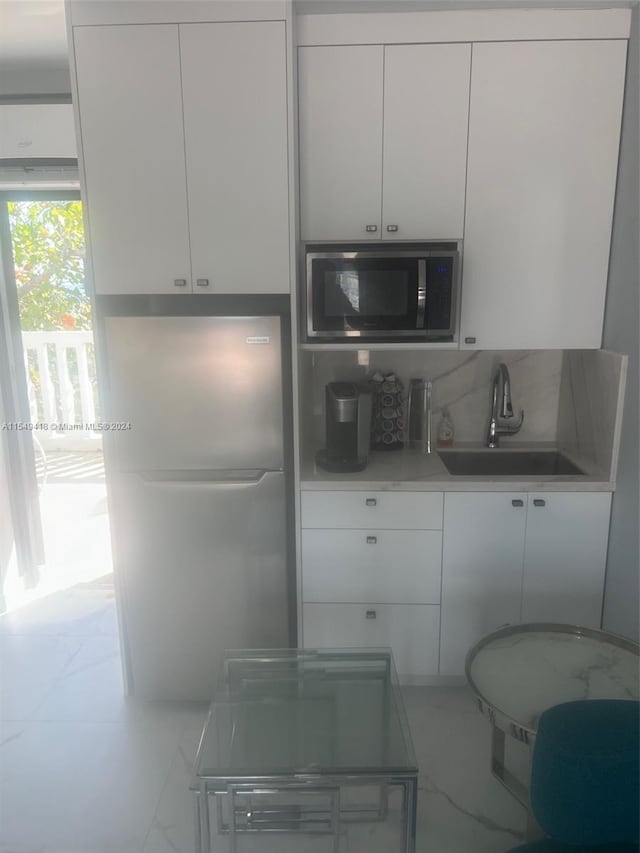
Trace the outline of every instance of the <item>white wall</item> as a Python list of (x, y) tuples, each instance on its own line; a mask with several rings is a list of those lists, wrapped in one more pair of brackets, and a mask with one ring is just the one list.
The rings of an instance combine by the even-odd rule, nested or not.
[(8, 66), (0, 63), (0, 98), (5, 97), (62, 95), (69, 96), (71, 91), (70, 74), (67, 67), (54, 67), (44, 68), (40, 67)]
[(638, 392), (639, 384), (639, 194), (640, 183), (639, 166), (639, 10), (637, 5), (633, 11), (628, 63), (619, 169), (613, 231), (603, 347), (629, 354), (627, 386), (618, 469), (617, 487), (613, 501), (603, 619), (603, 628), (638, 640), (640, 560), (639, 555), (639, 428), (640, 424)]

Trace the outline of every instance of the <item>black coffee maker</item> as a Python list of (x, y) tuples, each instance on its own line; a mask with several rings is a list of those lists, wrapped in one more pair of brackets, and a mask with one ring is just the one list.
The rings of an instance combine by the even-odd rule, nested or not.
[(330, 472), (355, 472), (363, 470), (367, 464), (369, 450), (372, 406), (372, 396), (370, 391), (351, 382), (331, 382), (326, 385), (325, 392), (326, 420), (326, 449), (320, 450), (316, 456), (317, 465)]

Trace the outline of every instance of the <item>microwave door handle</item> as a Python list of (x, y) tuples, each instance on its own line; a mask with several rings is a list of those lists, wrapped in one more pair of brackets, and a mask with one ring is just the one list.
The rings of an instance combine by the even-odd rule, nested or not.
[(426, 453), (431, 455), (432, 449), (432, 381), (425, 381), (425, 396), (424, 400), (425, 410), (426, 438)]
[(426, 295), (426, 259), (418, 259), (418, 291), (417, 306), (416, 329), (423, 329), (425, 325)]

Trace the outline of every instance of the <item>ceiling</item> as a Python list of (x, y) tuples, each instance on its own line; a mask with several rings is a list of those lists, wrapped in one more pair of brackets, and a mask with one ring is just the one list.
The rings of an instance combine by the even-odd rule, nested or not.
[(64, 0), (0, 0), (0, 67), (9, 66), (13, 68), (20, 66), (52, 68), (66, 66), (68, 62), (64, 7)]

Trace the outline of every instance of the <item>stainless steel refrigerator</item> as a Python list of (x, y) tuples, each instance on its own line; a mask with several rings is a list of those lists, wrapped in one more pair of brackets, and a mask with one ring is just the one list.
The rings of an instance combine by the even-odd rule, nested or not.
[(146, 699), (202, 700), (212, 698), (224, 649), (283, 647), (289, 646), (286, 497), (283, 428), (283, 346), (281, 320), (278, 316), (240, 317), (200, 316), (106, 316), (103, 325), (108, 418), (122, 427), (109, 430), (105, 449), (114, 551), (127, 674), (133, 694)]

